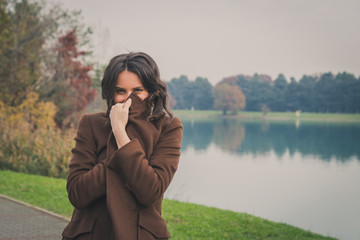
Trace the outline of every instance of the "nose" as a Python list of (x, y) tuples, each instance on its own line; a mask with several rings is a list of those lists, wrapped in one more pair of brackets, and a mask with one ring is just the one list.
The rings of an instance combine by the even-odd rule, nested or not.
[(132, 91), (127, 92), (124, 96), (124, 98), (122, 102), (123, 103), (125, 103), (129, 97), (131, 95)]

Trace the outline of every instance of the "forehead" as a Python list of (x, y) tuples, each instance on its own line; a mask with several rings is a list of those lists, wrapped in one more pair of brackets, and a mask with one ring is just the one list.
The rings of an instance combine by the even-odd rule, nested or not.
[(138, 75), (132, 72), (128, 71), (125, 70), (120, 73), (117, 78), (116, 85), (118, 87), (133, 87), (142, 86), (142, 84), (141, 80)]

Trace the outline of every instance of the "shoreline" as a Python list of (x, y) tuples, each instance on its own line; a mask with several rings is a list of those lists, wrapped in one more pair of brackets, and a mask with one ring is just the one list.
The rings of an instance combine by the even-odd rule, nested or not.
[(178, 117), (182, 120), (207, 120), (205, 121), (220, 119), (236, 119), (244, 121), (252, 120), (261, 121), (288, 121), (321, 122), (354, 123), (360, 123), (360, 114), (331, 113), (311, 113), (303, 112), (297, 117), (295, 112), (271, 112), (265, 115), (261, 112), (246, 112), (242, 111), (235, 115), (228, 114), (223, 116), (221, 111), (209, 110), (173, 110), (174, 115)]

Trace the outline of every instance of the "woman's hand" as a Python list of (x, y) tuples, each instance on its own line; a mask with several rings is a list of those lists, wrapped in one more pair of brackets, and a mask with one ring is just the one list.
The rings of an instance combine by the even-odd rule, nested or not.
[(129, 108), (131, 105), (131, 101), (133, 101), (129, 98), (125, 103), (118, 103), (112, 106), (111, 110), (109, 115), (113, 133), (117, 142), (118, 148), (120, 148), (130, 141), (130, 140), (125, 130), (126, 125), (128, 121)]

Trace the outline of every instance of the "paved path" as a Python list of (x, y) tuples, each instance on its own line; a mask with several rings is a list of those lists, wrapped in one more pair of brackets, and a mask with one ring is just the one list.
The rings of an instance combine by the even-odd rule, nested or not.
[(40, 209), (36, 208), (24, 203), (15, 200), (2, 195), (0, 195), (0, 240), (31, 240), (57, 240), (62, 239), (61, 233), (66, 225), (68, 221), (61, 217)]

